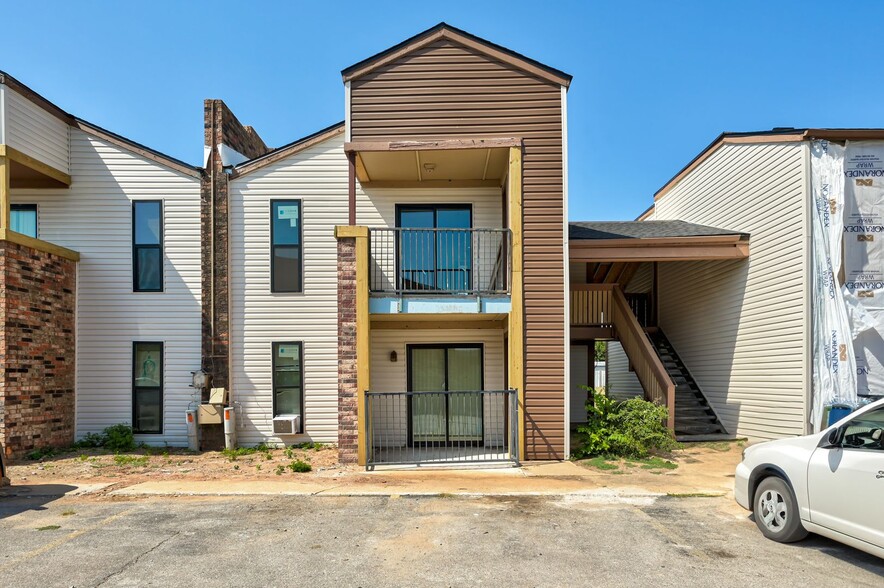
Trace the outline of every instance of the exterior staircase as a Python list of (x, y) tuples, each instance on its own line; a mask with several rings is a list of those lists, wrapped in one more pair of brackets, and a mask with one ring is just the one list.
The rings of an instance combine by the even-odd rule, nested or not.
[(675, 384), (675, 432), (677, 437), (689, 440), (693, 437), (710, 437), (723, 436), (727, 433), (694, 379), (663, 332), (658, 330), (650, 338), (659, 357), (670, 377)]

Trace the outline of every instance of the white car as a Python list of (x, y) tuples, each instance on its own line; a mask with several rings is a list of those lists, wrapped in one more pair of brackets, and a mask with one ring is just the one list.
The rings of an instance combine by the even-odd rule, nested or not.
[(754, 512), (755, 523), (765, 536), (779, 542), (794, 542), (802, 539), (810, 532), (828, 537), (884, 559), (884, 398), (859, 409), (820, 433), (800, 437), (767, 442), (747, 447), (735, 474), (735, 499), (743, 507)]

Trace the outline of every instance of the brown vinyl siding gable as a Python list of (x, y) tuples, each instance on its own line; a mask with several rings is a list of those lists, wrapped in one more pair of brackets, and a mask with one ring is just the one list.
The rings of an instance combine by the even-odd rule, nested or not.
[(563, 171), (561, 87), (478, 51), (446, 39), (439, 39), (351, 81), (351, 137), (352, 141), (492, 137), (518, 137), (524, 140), (523, 179), (524, 290), (526, 335), (525, 386), (527, 459), (563, 458), (566, 426), (564, 422), (565, 334), (564, 330)]

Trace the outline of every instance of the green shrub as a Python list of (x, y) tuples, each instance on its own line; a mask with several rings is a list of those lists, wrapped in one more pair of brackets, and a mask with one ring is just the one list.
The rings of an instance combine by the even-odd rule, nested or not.
[(654, 451), (670, 451), (678, 446), (671, 431), (665, 425), (668, 413), (666, 408), (640, 398), (635, 398), (625, 401), (617, 401), (607, 396), (601, 389), (593, 390), (587, 388), (592, 394), (587, 406), (588, 418), (586, 424), (577, 428), (579, 447), (574, 453), (577, 458), (589, 457), (602, 455), (639, 458), (645, 457)]
[(79, 441), (74, 446), (78, 448), (103, 448), (115, 452), (126, 452), (134, 450), (136, 446), (132, 427), (126, 424), (118, 424), (106, 428), (100, 433), (88, 433)]
[(304, 473), (312, 471), (312, 466), (308, 463), (302, 460), (298, 459), (293, 461), (287, 466), (292, 472), (299, 473)]
[(131, 426), (124, 424), (118, 424), (105, 428), (103, 434), (106, 440), (103, 446), (110, 451), (119, 452), (123, 452), (132, 451), (135, 447), (134, 434)]

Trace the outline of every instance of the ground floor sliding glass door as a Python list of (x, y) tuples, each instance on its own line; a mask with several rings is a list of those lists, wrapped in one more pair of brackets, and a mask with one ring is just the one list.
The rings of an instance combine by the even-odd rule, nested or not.
[(414, 393), (409, 395), (408, 422), (408, 440), (410, 445), (436, 445), (443, 446), (465, 442), (481, 443), (483, 439), (483, 395), (475, 393), (483, 390), (483, 350), (481, 344), (433, 344), (429, 345), (408, 345), (407, 350), (408, 391)]

